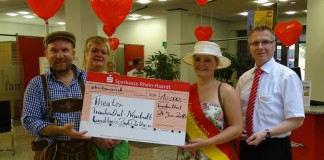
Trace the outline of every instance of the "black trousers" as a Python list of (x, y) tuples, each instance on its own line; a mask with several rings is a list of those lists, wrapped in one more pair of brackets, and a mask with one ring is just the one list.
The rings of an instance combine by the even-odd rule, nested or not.
[(240, 143), (239, 160), (292, 160), (292, 155), (290, 137), (288, 136), (284, 138), (273, 138), (262, 141), (258, 146), (252, 146), (247, 144), (246, 141), (240, 141)]

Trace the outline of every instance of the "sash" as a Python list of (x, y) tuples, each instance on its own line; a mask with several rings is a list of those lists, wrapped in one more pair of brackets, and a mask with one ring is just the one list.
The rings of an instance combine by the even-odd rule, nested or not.
[[(189, 107), (189, 112), (187, 118), (187, 132), (190, 138), (193, 139), (199, 138), (206, 139), (214, 136), (220, 133), (220, 132), (214, 125), (211, 121), (206, 118), (201, 107), (199, 100), (198, 92), (197, 91), (196, 84), (194, 84), (190, 86)], [(232, 147), (230, 143), (223, 143), (225, 144), (221, 144), (213, 146), (204, 147), (200, 149), (206, 156), (212, 160), (230, 160), (234, 152)]]

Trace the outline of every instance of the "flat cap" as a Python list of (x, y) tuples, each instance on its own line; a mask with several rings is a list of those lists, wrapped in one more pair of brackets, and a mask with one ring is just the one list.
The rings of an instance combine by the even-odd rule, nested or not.
[(58, 38), (62, 38), (67, 40), (71, 42), (73, 45), (73, 47), (75, 47), (76, 39), (74, 34), (70, 32), (64, 31), (55, 31), (57, 32), (53, 32), (49, 34), (45, 37), (43, 41), (45, 48), (47, 48), (47, 45), (53, 40)]

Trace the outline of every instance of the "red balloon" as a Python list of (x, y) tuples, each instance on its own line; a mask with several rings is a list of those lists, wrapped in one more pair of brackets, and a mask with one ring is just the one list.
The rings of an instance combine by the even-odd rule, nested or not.
[(110, 44), (110, 48), (113, 52), (114, 51), (118, 48), (120, 41), (119, 43), (119, 39), (114, 37), (115, 38), (108, 38), (108, 40)]
[(209, 41), (211, 38), (213, 34), (213, 31), (212, 27), (208, 26), (204, 27), (203, 26), (200, 26), (196, 27), (196, 28), (194, 32), (196, 37), (198, 41)]
[(196, 0), (197, 2), (200, 6), (204, 6), (207, 2), (209, 0)]
[(60, 9), (64, 2), (64, 0), (26, 0), (29, 6), (34, 12), (37, 16), (45, 20), (45, 21), (52, 17), (56, 12)]
[(281, 42), (283, 44), (287, 46), (293, 45), (299, 38), (302, 32), (302, 24), (296, 20), (291, 20), (293, 21), (285, 22), (281, 22), (277, 24), (274, 30), (274, 32), (277, 37)]
[(110, 37), (115, 33), (116, 29), (117, 28), (112, 28), (106, 25), (104, 25), (103, 28), (104, 31), (108, 37)]
[(94, 11), (100, 20), (107, 26), (114, 30), (122, 23), (129, 13), (132, 7), (133, 1), (134, 0), (91, 0), (91, 5)]

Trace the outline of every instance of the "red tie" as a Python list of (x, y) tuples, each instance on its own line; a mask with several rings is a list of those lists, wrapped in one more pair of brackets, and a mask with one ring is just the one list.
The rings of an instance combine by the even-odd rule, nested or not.
[(252, 135), (253, 131), (253, 120), (254, 106), (257, 93), (259, 82), (260, 76), (263, 71), (259, 68), (258, 67), (255, 71), (254, 79), (253, 82), (252, 86), (248, 103), (248, 105), (246, 113), (246, 129), (248, 136)]

